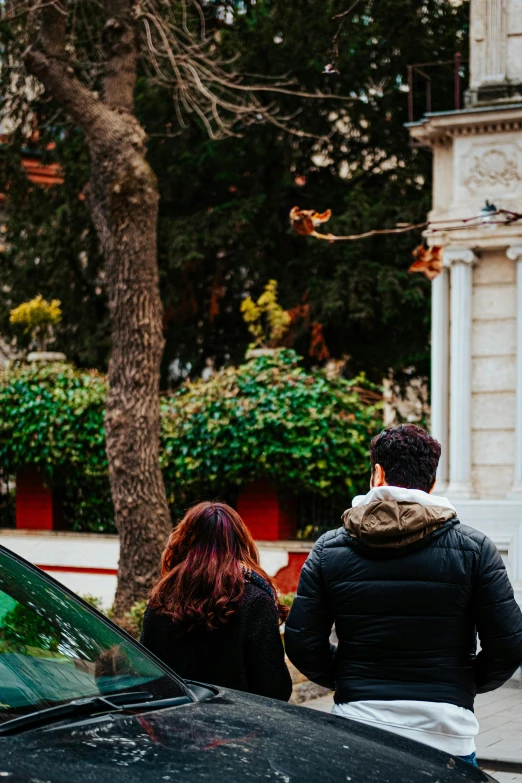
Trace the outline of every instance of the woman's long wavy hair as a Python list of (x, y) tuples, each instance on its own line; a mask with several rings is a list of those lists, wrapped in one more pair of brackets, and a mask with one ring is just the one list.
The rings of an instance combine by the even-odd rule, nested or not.
[(258, 550), (248, 529), (238, 513), (225, 503), (203, 502), (192, 507), (171, 534), (162, 557), (161, 568), (161, 577), (153, 589), (150, 598), (151, 606), (170, 616), (181, 633), (201, 626), (211, 630), (228, 621), (236, 612), (243, 596), (248, 570), (262, 578), (272, 589), (280, 618), (285, 619), (289, 609), (278, 602), (277, 589), (273, 581), (260, 566)]

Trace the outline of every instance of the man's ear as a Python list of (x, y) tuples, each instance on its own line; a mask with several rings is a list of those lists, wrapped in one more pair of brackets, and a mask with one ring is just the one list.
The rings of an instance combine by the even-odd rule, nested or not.
[(384, 468), (381, 465), (377, 463), (374, 467), (372, 474), (371, 487), (374, 488), (378, 487), (387, 486)]

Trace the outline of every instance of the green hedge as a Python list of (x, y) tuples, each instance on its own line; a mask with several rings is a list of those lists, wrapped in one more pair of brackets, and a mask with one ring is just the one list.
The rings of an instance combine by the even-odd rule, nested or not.
[[(329, 500), (338, 496), (341, 510), (352, 495), (366, 486), (368, 473), (368, 441), (381, 426), (380, 406), (371, 403), (379, 397), (361, 377), (351, 383), (339, 378), (328, 379), (323, 371), (307, 372), (300, 365), (298, 356), (291, 350), (282, 350), (250, 360), (239, 367), (224, 368), (207, 381), (187, 382), (177, 391), (161, 398), (162, 434), (161, 462), (170, 503), (176, 517), (194, 499), (219, 496), (232, 501), (243, 484), (260, 476), (274, 479), (301, 494)], [(106, 379), (97, 373), (78, 370), (68, 364), (17, 364), (0, 374), (0, 465), (10, 475), (29, 465), (40, 465), (63, 497), (66, 521), (74, 529), (111, 531), (113, 526), (104, 443), (104, 413)]]
[[(39, 466), (59, 492), (62, 499), (67, 526), (74, 529), (101, 532), (114, 532), (114, 517), (109, 488), (103, 424), (106, 387), (106, 379), (98, 373), (78, 370), (71, 365), (62, 363), (50, 364), (33, 363), (29, 364), (14, 364), (0, 374), (0, 461), (5, 475), (13, 478), (20, 469), (29, 466)], [(4, 503), (4, 524), (12, 517), (12, 503)]]

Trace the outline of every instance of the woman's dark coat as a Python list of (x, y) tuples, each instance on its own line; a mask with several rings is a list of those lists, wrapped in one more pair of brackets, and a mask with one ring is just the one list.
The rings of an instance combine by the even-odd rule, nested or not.
[(235, 689), (288, 702), (292, 691), (292, 682), (285, 662), (283, 645), (280, 634), (278, 613), (273, 594), (268, 584), (259, 577), (254, 580), (247, 579), (243, 598), (238, 611), (228, 622), (211, 631), (201, 628), (179, 635), (170, 617), (149, 606), (145, 613), (141, 643), (183, 678)]

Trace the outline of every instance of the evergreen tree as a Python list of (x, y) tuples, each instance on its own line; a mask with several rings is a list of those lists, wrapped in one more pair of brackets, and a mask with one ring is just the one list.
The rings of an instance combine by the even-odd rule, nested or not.
[[(313, 342), (312, 324), (321, 323), (331, 357), (349, 356), (348, 374), (364, 370), (377, 381), (391, 368), (398, 372), (413, 365), (420, 374), (428, 373), (429, 285), (421, 276), (406, 274), (418, 235), (388, 236), (332, 245), (292, 235), (287, 216), (292, 205), (333, 210), (332, 225), (337, 233), (351, 233), (424, 219), (430, 203), (431, 157), (426, 150), (411, 148), (406, 128), (408, 95), (405, 86), (408, 63), (451, 59), (456, 51), (467, 51), (468, 3), (456, 5), (448, 0), (388, 0), (360, 2), (344, 21), (333, 18), (344, 10), (340, 2), (313, 3), (303, 0), (291, 3), (264, 1), (242, 6), (231, 24), (219, 23), (218, 41), (225, 54), (240, 56), (242, 69), (275, 76), (288, 71), (309, 91), (333, 89), (353, 99), (332, 108), (320, 101), (300, 101), (300, 126), (315, 137), (290, 135), (270, 125), (251, 126), (242, 136), (214, 142), (197, 123), (181, 134), (166, 90), (142, 75), (137, 86), (137, 113), (149, 136), (149, 160), (158, 177), (160, 190), (159, 261), (167, 340), (163, 363), (163, 383), (167, 383), (167, 367), (199, 373), (209, 361), (218, 366), (241, 359), (249, 339), (238, 310), (245, 293), (258, 294), (270, 277), (278, 279), (281, 302), (289, 310), (305, 303), (308, 317), (298, 320), (292, 332), (293, 345), (307, 357)], [(105, 283), (95, 236), (82, 196), (89, 174), (88, 156), (79, 130), (60, 125), (48, 128), (38, 141), (41, 149), (51, 140), (56, 146), (44, 156), (62, 162), (66, 182), (52, 191), (28, 190), (18, 162), (25, 141), (21, 134), (4, 148), (4, 188), (9, 183), (8, 252), (4, 254), (0, 314), (3, 331), (8, 332), (8, 309), (37, 293), (61, 299), (65, 315), (56, 346), (81, 365), (105, 367), (108, 349)], [(433, 109), (452, 109), (453, 79), (450, 65), (432, 69)], [(415, 92), (416, 117), (424, 110), (421, 84)], [(283, 99), (281, 114), (297, 110), (294, 97)], [(332, 62), (336, 73), (324, 73), (325, 65)], [(49, 106), (36, 108), (49, 117)]]

